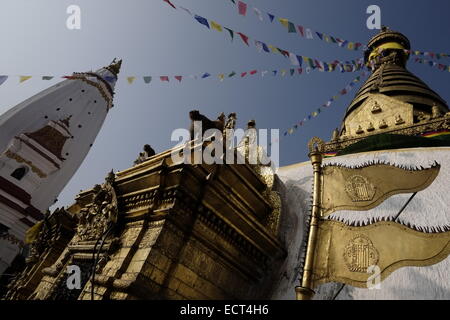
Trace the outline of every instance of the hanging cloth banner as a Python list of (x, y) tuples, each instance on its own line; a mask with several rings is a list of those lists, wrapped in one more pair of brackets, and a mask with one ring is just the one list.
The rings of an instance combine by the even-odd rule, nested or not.
[[(366, 47), (361, 43), (357, 42), (353, 42), (334, 37), (321, 32), (315, 31), (311, 29), (295, 23), (285, 18), (278, 18), (274, 15), (268, 12), (259, 9), (253, 6), (253, 10), (260, 21), (263, 21), (263, 14), (267, 15), (272, 24), (275, 18), (276, 18), (285, 29), (290, 33), (298, 33), (302, 37), (306, 39), (319, 39), (325, 42), (330, 43), (336, 44), (340, 47), (345, 48), (349, 50), (355, 51), (361, 49), (361, 48), (366, 49)], [(249, 5), (242, 1), (238, 1), (238, 13), (241, 15), (246, 16), (246, 11)], [(236, 5), (236, 4), (233, 0), (233, 4)]]
[(342, 96), (345, 95), (352, 90), (354, 86), (362, 80), (367, 74), (364, 70), (361, 75), (352, 80), (344, 89), (340, 90), (338, 94), (329, 99), (327, 102), (307, 116), (302, 120), (297, 123), (292, 127), (288, 129), (284, 132), (283, 136), (291, 135), (308, 121), (312, 120), (312, 119), (317, 117), (324, 109), (330, 107), (332, 104), (334, 102)]
[[(301, 65), (301, 62), (312, 61), (319, 61), (314, 65), (310, 65), (311, 68), (316, 67), (322, 72), (332, 72), (338, 69), (342, 72), (355, 72), (361, 70), (364, 66), (364, 62), (363, 58), (360, 58), (351, 62), (344, 62), (337, 60), (330, 62), (325, 62), (300, 55), (291, 53), (288, 51), (263, 42), (262, 41), (254, 40), (255, 46), (259, 52), (280, 54), (284, 57), (289, 59), (292, 65), (296, 66)], [(183, 11), (191, 15), (199, 23), (211, 30), (212, 28), (218, 31), (225, 29), (228, 31), (232, 41), (234, 38), (234, 34), (238, 34), (245, 45), (250, 46), (250, 37), (243, 33), (235, 31), (216, 22), (208, 19), (183, 8)], [(308, 38), (312, 38), (312, 31), (306, 28), (305, 35)], [(286, 21), (282, 20), (292, 31), (292, 27), (286, 19)], [(297, 59), (293, 60), (291, 56), (295, 56)]]

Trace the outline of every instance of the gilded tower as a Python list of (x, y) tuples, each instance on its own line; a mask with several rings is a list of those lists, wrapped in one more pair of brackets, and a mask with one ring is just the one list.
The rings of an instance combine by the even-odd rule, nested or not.
[[(369, 137), (380, 135), (425, 136), (430, 132), (435, 132), (449, 129), (449, 111), (447, 103), (435, 92), (427, 86), (424, 82), (409, 71), (406, 66), (411, 52), (410, 42), (407, 37), (384, 26), (380, 33), (376, 35), (369, 41), (365, 55), (365, 63), (373, 72), (358, 92), (346, 111), (340, 130), (334, 134), (332, 140), (326, 147), (327, 152), (341, 152), (351, 145)], [(379, 140), (379, 136), (370, 140)], [(389, 138), (384, 138), (385, 142)]]

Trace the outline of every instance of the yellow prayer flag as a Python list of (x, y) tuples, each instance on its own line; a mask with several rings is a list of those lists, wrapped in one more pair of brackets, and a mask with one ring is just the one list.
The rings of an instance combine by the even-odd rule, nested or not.
[(136, 78), (137, 77), (131, 76), (126, 78), (128, 79), (127, 80), (129, 84), (132, 84), (133, 82)]
[(213, 21), (210, 21), (210, 24), (212, 28), (218, 30), (216, 31), (222, 32), (222, 26), (219, 24)]
[(20, 76), (20, 78), (19, 82), (21, 83), (31, 78), (33, 76)]
[(349, 42), (348, 45), (348, 49), (353, 50), (354, 48), (354, 43), (353, 42)]
[(224, 79), (224, 74), (219, 74), (218, 76), (220, 81), (223, 81)]
[(283, 26), (287, 28), (289, 27), (289, 21), (288, 19), (280, 18), (278, 19)]
[(319, 114), (317, 112), (313, 112), (312, 115), (314, 117), (315, 117)]
[(270, 48), (273, 53), (279, 53), (278, 49), (275, 47), (271, 45), (268, 45), (269, 49)]
[(285, 76), (286, 72), (286, 70), (284, 69), (281, 70), (281, 75), (284, 76)]

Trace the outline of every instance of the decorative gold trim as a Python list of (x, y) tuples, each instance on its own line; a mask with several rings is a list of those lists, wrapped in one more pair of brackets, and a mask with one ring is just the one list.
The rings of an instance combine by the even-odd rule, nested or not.
[(339, 282), (361, 288), (367, 288), (367, 282), (372, 274), (367, 272), (367, 268), (373, 264), (380, 268), (382, 282), (395, 271), (403, 267), (410, 266), (420, 267), (434, 265), (446, 259), (450, 253), (450, 232), (432, 233), (420, 232), (397, 222), (387, 221), (378, 222), (367, 226), (359, 227), (349, 226), (344, 223), (330, 220), (321, 220), (319, 229), (318, 242), (315, 258), (314, 281), (314, 286), (330, 282)]
[(41, 178), (45, 178), (48, 176), (38, 168), (30, 161), (23, 158), (19, 155), (10, 151), (11, 150), (6, 150), (5, 153), (6, 156), (20, 163), (24, 163), (30, 166), (31, 170), (35, 173)]

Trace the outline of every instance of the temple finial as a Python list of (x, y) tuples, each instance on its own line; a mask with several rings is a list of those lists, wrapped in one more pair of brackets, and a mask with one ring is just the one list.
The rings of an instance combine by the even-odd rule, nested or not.
[(116, 60), (116, 58), (114, 58), (114, 59), (108, 67), (105, 68), (107, 69), (113, 73), (113, 74), (117, 76), (119, 74), (122, 62), (122, 60)]

